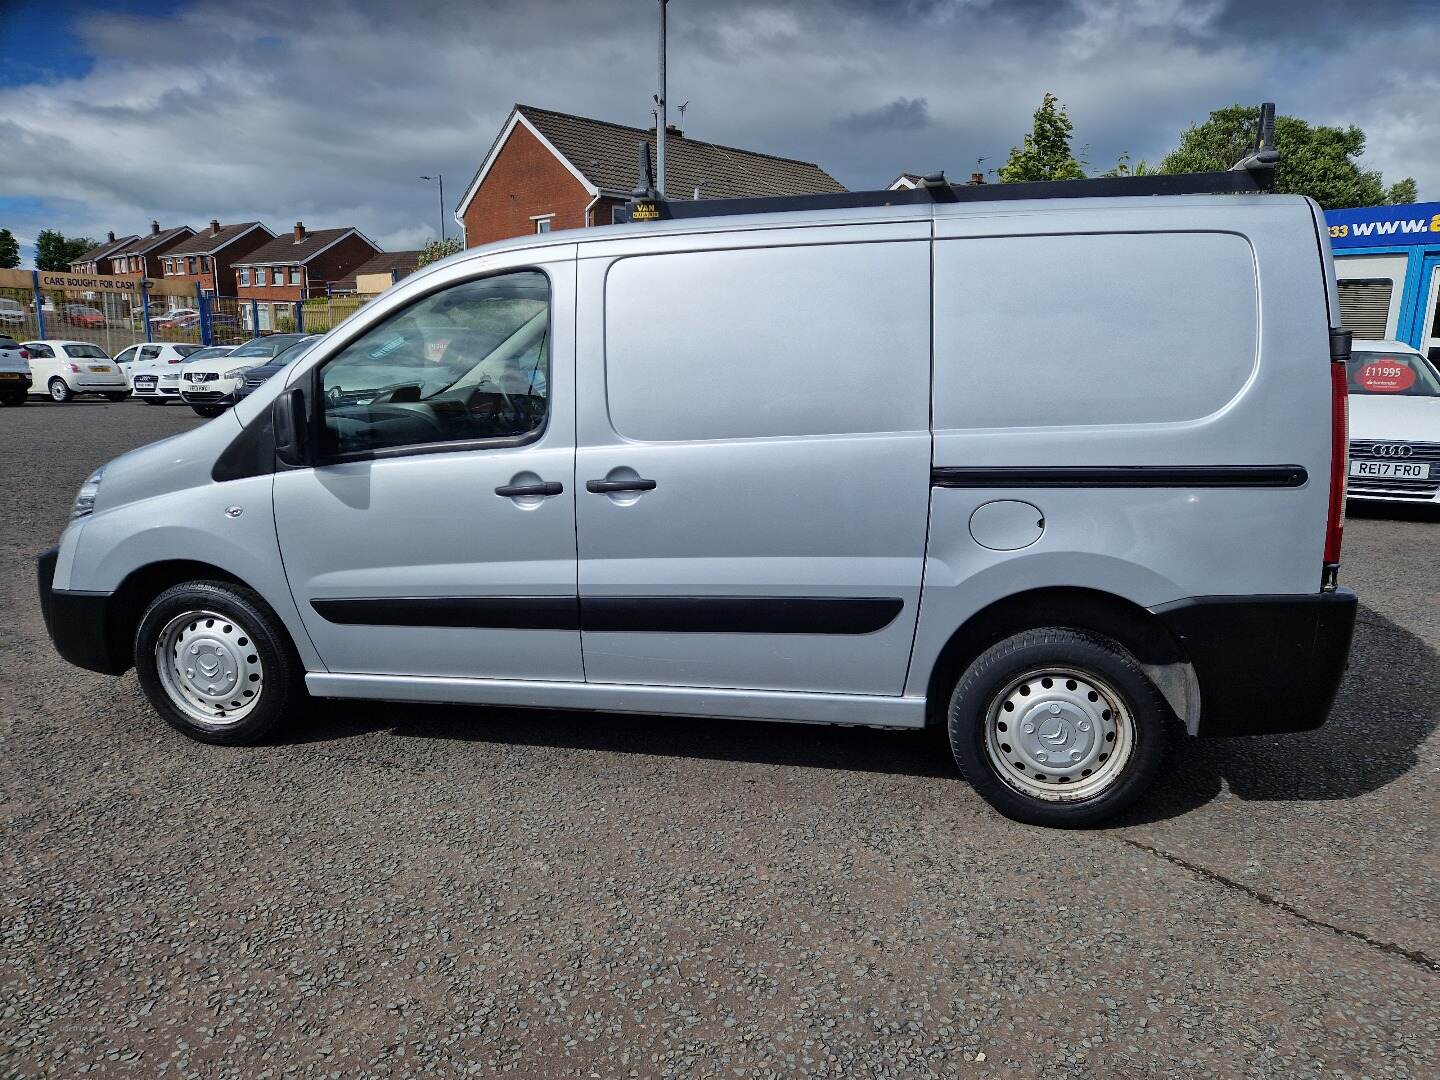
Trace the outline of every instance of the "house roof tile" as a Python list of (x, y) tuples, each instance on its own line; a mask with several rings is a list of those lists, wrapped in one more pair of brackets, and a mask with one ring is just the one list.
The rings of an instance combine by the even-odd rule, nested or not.
[[(843, 192), (846, 188), (814, 163), (687, 138), (673, 130), (668, 134), (665, 188), (672, 197), (687, 198), (698, 188), (703, 199)], [(651, 164), (655, 167), (655, 131), (519, 104), (513, 108), (548, 140), (563, 157), (595, 187), (608, 194), (628, 194), (637, 183), (637, 147), (643, 139), (651, 144)], [(484, 167), (484, 161), (468, 187), (463, 209)], [(489, 162), (496, 148), (493, 143), (484, 160)]]

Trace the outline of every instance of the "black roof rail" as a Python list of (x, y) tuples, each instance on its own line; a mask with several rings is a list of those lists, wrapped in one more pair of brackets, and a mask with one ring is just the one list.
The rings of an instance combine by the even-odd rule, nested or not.
[(1257, 148), (1227, 170), (1195, 173), (1124, 176), (1002, 184), (957, 185), (948, 181), (942, 172), (926, 175), (915, 188), (766, 197), (689, 200), (667, 200), (657, 194), (651, 174), (649, 143), (639, 145), (640, 178), (629, 202), (618, 210), (617, 221), (648, 221), (881, 206), (1058, 199), (1265, 192), (1273, 189), (1279, 154), (1273, 144), (1275, 105), (1268, 102), (1261, 105)]

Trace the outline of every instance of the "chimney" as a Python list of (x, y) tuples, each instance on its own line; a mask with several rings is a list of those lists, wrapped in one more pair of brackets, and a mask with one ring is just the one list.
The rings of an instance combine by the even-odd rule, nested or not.
[(981, 186), (986, 184), (983, 172), (972, 172), (967, 186)]
[(160, 230), (160, 226), (158, 220), (152, 220), (151, 225), (152, 235), (159, 234)]
[(116, 240), (113, 230), (112, 230), (107, 233), (108, 242), (112, 243)]
[(304, 242), (306, 238), (306, 232), (302, 222), (296, 221), (294, 228), (294, 243), (299, 244)]
[(221, 226), (218, 218), (212, 218), (210, 222), (210, 229), (211, 235), (218, 235), (221, 229)]

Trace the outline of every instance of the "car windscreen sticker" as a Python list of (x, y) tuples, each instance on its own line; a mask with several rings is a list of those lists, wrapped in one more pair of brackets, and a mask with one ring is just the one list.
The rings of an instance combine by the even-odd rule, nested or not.
[(1415, 382), (1415, 372), (1409, 365), (1390, 358), (1383, 358), (1364, 365), (1357, 374), (1357, 382), (1372, 393), (1398, 393), (1410, 388)]

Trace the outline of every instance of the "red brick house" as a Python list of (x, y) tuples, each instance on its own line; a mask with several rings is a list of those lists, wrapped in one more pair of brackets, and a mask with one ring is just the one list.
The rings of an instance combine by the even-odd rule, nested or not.
[(257, 300), (258, 326), (251, 327), (251, 304), (241, 303), (242, 325), (247, 329), (270, 330), (276, 325), (276, 320), (290, 316), (295, 302), (327, 294), (331, 285), (353, 275), (357, 267), (380, 253), (381, 249), (353, 227), (309, 231), (298, 221), (293, 230), (267, 242), (233, 263), (236, 274), (236, 294), (242, 301)]
[(187, 280), (198, 284), (206, 296), (234, 296), (236, 292), (235, 263), (275, 238), (275, 234), (260, 222), (245, 222), (222, 226), (218, 219), (212, 219), (208, 228), (169, 250), (161, 257), (162, 273), (167, 281)]
[(114, 250), (104, 257), (111, 263), (111, 273), (118, 275), (142, 275), (148, 278), (160, 278), (164, 272), (160, 256), (196, 234), (189, 225), (162, 230), (158, 221), (151, 221), (151, 231)]
[(113, 274), (110, 255), (140, 238), (136, 235), (130, 235), (117, 239), (114, 232), (110, 231), (107, 235), (107, 240), (94, 247), (69, 264), (70, 273), (91, 276)]
[[(655, 131), (516, 104), (456, 208), (456, 219), (464, 230), (466, 247), (529, 233), (612, 223), (614, 208), (626, 202), (637, 181), (637, 147), (642, 140), (650, 143), (653, 169)], [(667, 129), (666, 191), (669, 198), (724, 198), (843, 192), (845, 188), (816, 164), (689, 139), (673, 127)]]

